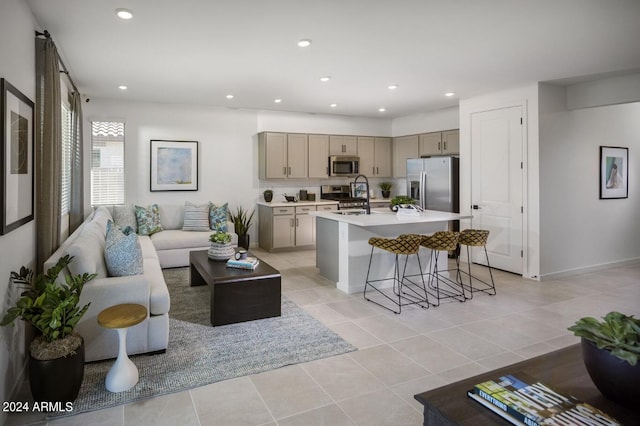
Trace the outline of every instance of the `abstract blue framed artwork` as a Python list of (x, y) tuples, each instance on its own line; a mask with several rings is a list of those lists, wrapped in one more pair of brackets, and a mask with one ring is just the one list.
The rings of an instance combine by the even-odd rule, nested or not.
[(150, 191), (198, 191), (198, 141), (190, 141), (151, 140), (151, 153), (150, 158), (151, 162), (150, 185)]

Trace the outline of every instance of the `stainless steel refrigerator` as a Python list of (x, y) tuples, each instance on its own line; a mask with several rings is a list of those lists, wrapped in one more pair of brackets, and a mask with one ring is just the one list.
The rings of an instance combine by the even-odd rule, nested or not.
[(455, 156), (435, 156), (425, 158), (407, 159), (407, 194), (415, 200), (417, 205), (425, 209), (459, 213), (459, 158)]

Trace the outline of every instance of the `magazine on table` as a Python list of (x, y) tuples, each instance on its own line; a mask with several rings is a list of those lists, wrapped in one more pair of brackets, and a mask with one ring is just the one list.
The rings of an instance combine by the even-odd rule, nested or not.
[(237, 260), (232, 258), (227, 261), (227, 267), (242, 269), (248, 269), (252, 270), (256, 268), (259, 264), (259, 258), (249, 256), (245, 258)]
[(563, 394), (543, 383), (524, 375), (505, 375), (475, 385), (473, 389), (468, 392), (468, 396), (514, 424), (531, 426), (546, 425), (569, 425), (608, 426), (621, 425), (618, 421), (600, 410), (572, 396)]

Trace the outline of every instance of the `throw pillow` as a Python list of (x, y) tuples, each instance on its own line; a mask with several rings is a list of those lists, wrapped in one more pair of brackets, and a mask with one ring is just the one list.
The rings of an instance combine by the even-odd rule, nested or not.
[(136, 231), (137, 229), (137, 223), (134, 206), (131, 204), (127, 205), (113, 205), (113, 220), (119, 227), (123, 229), (128, 226), (132, 228)]
[(184, 218), (182, 230), (185, 231), (210, 231), (209, 216), (209, 205), (196, 206), (188, 202), (184, 206)]
[(157, 204), (152, 204), (147, 208), (135, 205), (135, 212), (138, 231), (138, 235), (150, 235), (163, 230), (162, 226), (160, 222), (159, 209)]
[(128, 235), (123, 234), (121, 230), (110, 222), (107, 227), (107, 233), (104, 254), (108, 275), (114, 277), (120, 276), (139, 275), (144, 273), (142, 252), (138, 237), (135, 233)]
[(209, 219), (210, 223), (210, 229), (219, 232), (227, 232), (228, 203), (226, 203), (221, 206), (217, 206), (212, 203), (210, 203)]

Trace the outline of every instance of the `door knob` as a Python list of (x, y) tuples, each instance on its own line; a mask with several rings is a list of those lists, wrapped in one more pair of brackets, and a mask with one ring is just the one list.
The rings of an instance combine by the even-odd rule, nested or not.
[(480, 210), (481, 208), (480, 206), (476, 205), (472, 205), (472, 209), (476, 210)]

